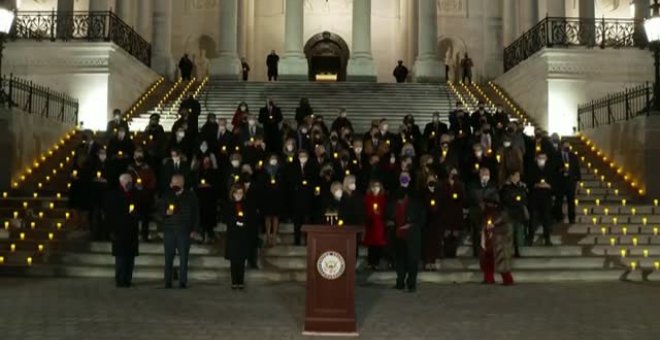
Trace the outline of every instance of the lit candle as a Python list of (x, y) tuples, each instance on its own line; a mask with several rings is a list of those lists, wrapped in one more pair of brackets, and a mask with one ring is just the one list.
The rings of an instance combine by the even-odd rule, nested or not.
[(595, 226), (597, 223), (597, 218), (595, 217), (592, 218), (592, 222)]
[(203, 177), (200, 182), (201, 185), (206, 185), (206, 181)]
[(118, 154), (117, 154), (119, 158), (123, 157), (123, 151), (120, 150), (119, 152), (118, 150)]
[(614, 225), (617, 225), (618, 221), (618, 218), (617, 217), (613, 217), (613, 218), (612, 220)]
[(73, 178), (77, 177), (77, 170), (73, 170), (72, 173), (72, 177), (75, 177)]
[(475, 163), (475, 169), (478, 170), (480, 169), (480, 165), (477, 163)]
[(447, 155), (447, 152), (448, 151), (444, 150), (442, 152), (442, 156), (444, 159)]
[(31, 266), (32, 264), (32, 257), (27, 257), (26, 261), (28, 266)]
[(11, 245), (10, 243), (10, 250), (11, 252), (15, 252), (16, 248), (16, 246), (13, 242)]
[(346, 170), (345, 173), (346, 176), (349, 176), (350, 175), (350, 171), (348, 170)]
[(134, 204), (130, 204), (129, 207), (129, 213), (133, 213), (133, 212), (135, 208)]
[(338, 222), (338, 226), (340, 226), (340, 227), (344, 225), (344, 221), (340, 219)]
[(56, 225), (57, 230), (61, 230), (62, 226), (62, 223), (60, 222), (59, 221)]
[(44, 248), (44, 245), (43, 244), (39, 244), (38, 246), (38, 250), (39, 252), (43, 252)]
[(587, 188), (586, 191), (586, 192), (589, 197), (591, 193), (591, 189)]
[(276, 184), (276, 180), (277, 179), (273, 178), (271, 180), (271, 185), (275, 185)]
[(243, 211), (238, 211), (238, 214), (237, 212), (238, 217), (244, 217), (244, 215)]
[(620, 251), (622, 259), (623, 258), (625, 258), (627, 254), (627, 250), (625, 249), (621, 249)]
[(13, 214), (13, 218), (16, 219), (17, 219), (19, 215), (18, 211), (14, 211)]
[(657, 228), (659, 227), (655, 227), (654, 226), (653, 231), (654, 236), (658, 236), (659, 229)]
[(430, 204), (433, 208), (436, 204), (436, 202), (433, 198), (430, 202)]
[(655, 261), (654, 264), (654, 266), (656, 270), (660, 270), (660, 261)]
[[(317, 195), (320, 194), (321, 188), (318, 186), (315, 187), (315, 192)], [(306, 185), (305, 181), (304, 183), (303, 181), (303, 185)]]
[(638, 241), (637, 237), (634, 237), (632, 240), (634, 246), (637, 246), (638, 245)]
[(44, 216), (44, 213), (45, 212), (41, 211), (38, 213), (38, 216), (41, 220)]
[(632, 215), (636, 215), (636, 208), (632, 208), (631, 211)]
[(239, 181), (239, 176), (237, 175), (234, 176), (234, 181), (237, 182)]
[(622, 229), (622, 233), (623, 235), (627, 235), (627, 231), (628, 231), (627, 227), (623, 227)]
[(521, 200), (521, 196), (519, 195), (516, 196), (516, 201), (520, 202)]
[(457, 193), (453, 193), (452, 196), (454, 200), (457, 200), (458, 198), (458, 194)]
[(373, 206), (373, 210), (376, 211), (378, 210), (378, 203), (374, 203)]
[(501, 160), (501, 156), (500, 155), (496, 155), (496, 159), (499, 164)]
[(588, 214), (588, 210), (589, 209), (585, 208), (583, 210), (584, 215), (587, 216)]
[(65, 219), (67, 219), (67, 221), (70, 217), (70, 213), (69, 212), (65, 212)]
[(48, 233), (48, 238), (49, 240), (53, 240), (54, 239), (54, 235), (51, 231), (51, 233)]
[(57, 193), (56, 196), (58, 199), (61, 199), (61, 193)]
[(10, 223), (9, 221), (5, 221), (4, 224), (4, 226), (5, 230), (9, 229)]
[(25, 238), (25, 233), (21, 232), (19, 235), (20, 240), (24, 240)]
[(291, 163), (293, 162), (293, 157), (291, 156), (288, 157), (288, 162)]
[(613, 237), (611, 237), (610, 240), (610, 245), (612, 246), (616, 245), (616, 239)]
[(626, 199), (622, 199), (621, 202), (622, 206), (625, 207), (626, 205), (626, 201), (627, 203)]
[(3, 192), (2, 196), (5, 200), (8, 196), (8, 193), (7, 192)]
[(258, 165), (259, 168), (263, 167), (263, 160), (259, 160)]
[(102, 175), (101, 171), (97, 171), (96, 175), (98, 179), (99, 178), (100, 179)]
[(648, 221), (649, 220), (645, 217), (643, 217), (642, 220), (643, 225), (646, 226)]
[(173, 204), (169, 204), (168, 209), (170, 212), (174, 212), (175, 208), (175, 205)]
[(653, 202), (655, 207), (658, 207), (659, 201), (658, 199), (654, 199)]
[(607, 216), (609, 213), (609, 209), (607, 208), (604, 209), (604, 214)]
[(25, 210), (28, 206), (28, 202), (26, 201), (25, 200), (22, 204), (22, 205)]
[(35, 223), (34, 221), (30, 223), (30, 227), (31, 229), (35, 229), (36, 227), (36, 221)]
[(0, 256), (0, 264), (4, 264), (4, 256)]
[(635, 270), (637, 266), (637, 262), (635, 261), (634, 261), (630, 263), (631, 270), (635, 271), (633, 270)]
[(333, 153), (333, 158), (336, 159), (338, 158), (338, 153), (336, 152)]
[(142, 183), (142, 179), (138, 177), (136, 180), (136, 183), (139, 185), (143, 184)]
[(648, 249), (644, 249), (643, 252), (643, 257), (648, 258), (649, 254), (649, 250)]
[(574, 204), (575, 202), (575, 206), (579, 206), (579, 199), (576, 198)]
[(303, 180), (302, 183), (303, 186), (306, 186), (308, 184), (307, 180)]
[(607, 233), (607, 229), (605, 227), (601, 227), (601, 232), (604, 237)]
[(597, 206), (600, 206), (600, 199), (596, 199), (595, 203), (596, 203)]

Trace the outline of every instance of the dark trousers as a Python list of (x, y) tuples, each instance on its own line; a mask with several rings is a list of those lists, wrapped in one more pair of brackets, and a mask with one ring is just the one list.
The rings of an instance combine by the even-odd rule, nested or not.
[(476, 258), (479, 256), (481, 249), (481, 239), (482, 219), (482, 215), (481, 211), (474, 210), (469, 212), (469, 218), (470, 234), (472, 242), (473, 257)]
[(242, 80), (244, 81), (248, 81), (248, 72), (242, 72)]
[(380, 264), (380, 260), (382, 256), (383, 250), (384, 247), (380, 246), (369, 246), (368, 249), (367, 259), (370, 266), (377, 266)]
[(148, 241), (150, 232), (149, 227), (149, 225), (151, 220), (151, 216), (149, 212), (144, 212), (144, 213), (140, 215), (140, 220), (139, 218), (140, 225), (141, 223), (140, 230), (141, 236), (144, 241)]
[(294, 229), (294, 245), (301, 245), (301, 229), (304, 224), (308, 224), (310, 221), (310, 216), (306, 215), (300, 215), (296, 214), (293, 219)]
[(273, 69), (268, 69), (268, 79), (269, 81), (274, 80), (272, 81), (277, 81), (278, 73), (278, 71)]
[(548, 196), (544, 196), (533, 200), (532, 202), (531, 221), (527, 235), (527, 242), (530, 246), (533, 242), (536, 230), (540, 223), (543, 227), (543, 236), (546, 243), (550, 243), (550, 237), (552, 230), (552, 213), (551, 215), (552, 205), (551, 198)]
[(232, 285), (244, 285), (245, 267), (245, 259), (231, 259), (230, 262), (230, 269), (231, 275)]
[(562, 222), (564, 217), (563, 212), (563, 205), (564, 199), (566, 199), (567, 207), (567, 211), (570, 223), (574, 223), (576, 218), (575, 209), (575, 183), (566, 183), (561, 185), (560, 185), (555, 193), (555, 198), (553, 210), (553, 215), (557, 221)]
[(396, 287), (399, 288), (407, 287), (409, 289), (415, 289), (416, 287), (419, 258), (419, 253), (411, 249), (406, 239), (395, 238), (394, 243), (397, 278)]
[(117, 287), (127, 287), (131, 285), (132, 277), (133, 276), (134, 262), (135, 256), (115, 256), (115, 279)]
[(463, 76), (462, 79), (463, 83), (470, 84), (472, 83), (472, 73), (470, 69), (470, 71), (466, 70), (463, 72)]
[(105, 222), (105, 218), (102, 207), (94, 207), (91, 212), (90, 223), (90, 227), (93, 240), (98, 241), (105, 241), (109, 239), (107, 230)]
[(176, 252), (178, 252), (180, 261), (179, 272), (179, 282), (181, 286), (187, 284), (188, 261), (190, 246), (190, 237), (187, 232), (169, 231), (165, 231), (164, 236), (165, 266), (164, 277), (166, 286), (171, 286), (172, 282), (173, 263)]

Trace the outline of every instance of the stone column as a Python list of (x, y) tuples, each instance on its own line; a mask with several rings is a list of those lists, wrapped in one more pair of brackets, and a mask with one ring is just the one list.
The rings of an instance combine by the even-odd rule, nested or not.
[(590, 46), (594, 46), (596, 42), (595, 17), (595, 0), (579, 0), (579, 18), (581, 19), (580, 30), (579, 34), (581, 43)]
[(279, 79), (286, 80), (308, 80), (308, 64), (303, 52), (303, 29), (304, 17), (303, 0), (285, 0), (285, 26), (284, 53), (279, 65)]
[(237, 44), (238, 4), (238, 0), (220, 0), (220, 31), (219, 48), (218, 53), (219, 57), (212, 60), (211, 65), (210, 72), (212, 76), (222, 79), (235, 80), (239, 79), (241, 67), (239, 58), (237, 52)]
[(438, 59), (436, 54), (437, 30), (437, 9), (435, 0), (419, 0), (418, 16), (418, 54), (413, 69), (416, 82), (439, 82), (443, 80), (444, 74), (444, 66)]
[(377, 78), (375, 66), (373, 61), (371, 43), (371, 0), (353, 0), (352, 27), (352, 46), (351, 57), (348, 63), (347, 72), (347, 77), (349, 81), (366, 81), (375, 82)]
[(506, 47), (510, 45), (514, 41), (518, 38), (517, 32), (518, 22), (517, 9), (516, 4), (517, 0), (503, 0), (502, 20), (503, 28), (503, 46)]
[(646, 33), (643, 25), (643, 21), (650, 15), (650, 8), (648, 0), (634, 0), (635, 11), (634, 12), (634, 18), (637, 22), (635, 28), (634, 37), (636, 45), (644, 48), (648, 42), (646, 38)]
[(132, 27), (135, 26), (136, 4), (138, 2), (142, 2), (142, 0), (138, 1), (130, 0), (116, 0), (116, 12), (120, 19), (126, 23), (127, 25)]
[(152, 30), (154, 12), (153, 5), (153, 0), (138, 0), (137, 19), (137, 23), (136, 28), (138, 33), (147, 41), (151, 41), (153, 29)]
[(153, 0), (153, 27), (152, 48), (152, 68), (167, 78), (173, 79), (175, 66), (172, 56), (171, 38), (172, 32), (172, 0)]
[(112, 8), (114, 12), (115, 4), (115, 0), (90, 0), (89, 3), (89, 10), (90, 12), (101, 11), (108, 11)]
[(57, 3), (57, 39), (68, 39), (72, 36), (73, 30), (73, 19), (72, 15), (74, 10), (74, 0), (58, 0)]

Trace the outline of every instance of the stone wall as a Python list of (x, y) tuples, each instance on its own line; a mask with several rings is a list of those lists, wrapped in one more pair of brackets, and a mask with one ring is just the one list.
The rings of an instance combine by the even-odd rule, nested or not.
[(572, 134), (573, 128), (577, 126), (577, 105), (641, 84), (653, 79), (653, 65), (651, 55), (647, 50), (631, 49), (588, 49), (584, 48), (566, 49), (546, 48), (497, 78), (495, 82), (504, 88), (521, 107), (538, 121), (541, 126), (551, 132), (556, 132), (562, 135)]
[(47, 150), (58, 141), (65, 133), (73, 128), (74, 124), (65, 124), (55, 119), (42, 117), (37, 114), (29, 114), (17, 109), (9, 109), (2, 107), (0, 111), (0, 165), (0, 188), (8, 189), (12, 179), (16, 177), (27, 165), (32, 163), (40, 154)]

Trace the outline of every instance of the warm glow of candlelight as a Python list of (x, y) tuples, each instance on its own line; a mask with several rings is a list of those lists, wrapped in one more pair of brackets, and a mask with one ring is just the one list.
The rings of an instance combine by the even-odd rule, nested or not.
[(32, 257), (27, 257), (26, 261), (28, 266), (31, 266), (32, 264)]
[(19, 235), (20, 240), (25, 240), (25, 233), (21, 232)]
[(643, 257), (648, 258), (649, 254), (649, 250), (648, 249), (644, 249), (643, 252)]
[(621, 249), (620, 252), (622, 258), (625, 258), (627, 254), (627, 250), (625, 249)]
[(436, 202), (433, 198), (430, 202), (431, 207), (432, 206), (435, 206), (436, 204)]
[(135, 208), (134, 204), (130, 204), (129, 207), (129, 213), (133, 213), (133, 212)]
[(10, 243), (10, 250), (11, 252), (15, 252), (16, 248), (16, 246), (13, 242), (11, 245)]
[(48, 233), (48, 238), (49, 240), (53, 240), (54, 239), (54, 235), (51, 231), (51, 233)]
[(607, 233), (607, 229), (605, 227), (601, 227), (601, 231), (602, 235), (606, 235)]
[(458, 194), (457, 193), (453, 193), (452, 196), (453, 199), (456, 200), (458, 199)]
[(38, 246), (38, 250), (39, 252), (43, 252), (44, 250), (44, 246), (43, 244), (39, 244)]
[(616, 240), (613, 236), (611, 239), (610, 237), (610, 245), (612, 246), (616, 245)]

